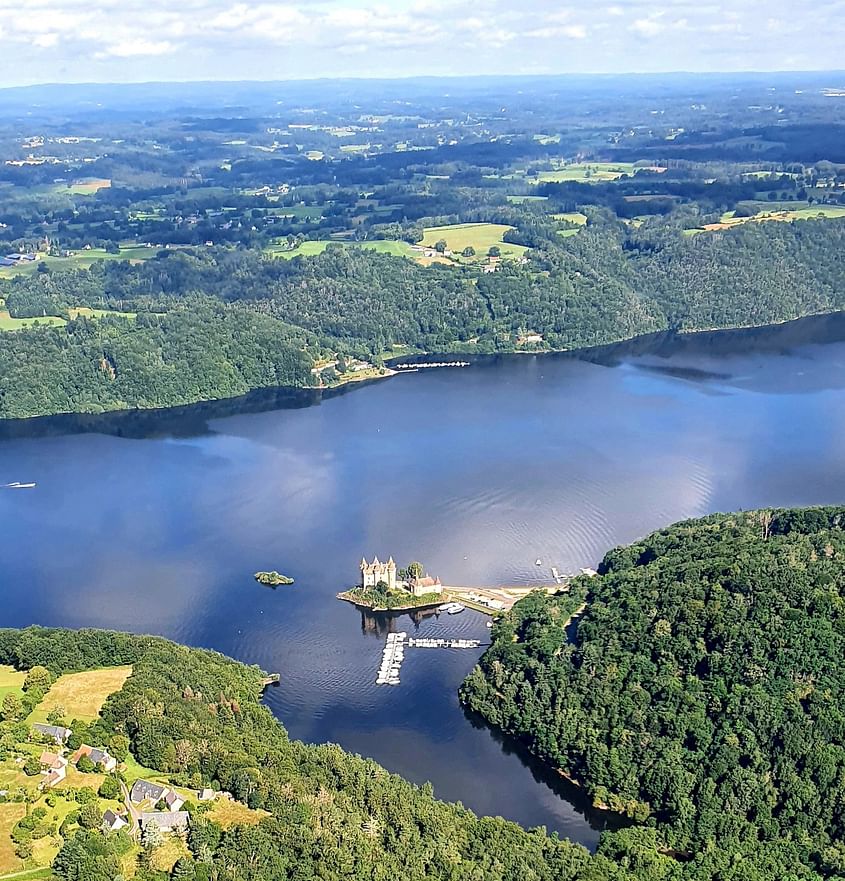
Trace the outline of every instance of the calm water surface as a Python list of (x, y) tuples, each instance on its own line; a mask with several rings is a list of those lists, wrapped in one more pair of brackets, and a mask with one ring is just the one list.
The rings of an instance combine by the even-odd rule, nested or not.
[[(845, 318), (832, 316), (766, 330), (644, 340), (578, 356), (511, 357), (462, 369), (419, 371), (306, 406), (308, 398), (265, 394), (173, 414), (46, 420), (2, 427), (0, 483), (38, 481), (35, 491), (0, 489), (0, 624), (92, 626), (158, 633), (188, 644), (211, 647), (282, 674), (282, 685), (268, 693), (268, 703), (293, 736), (314, 742), (335, 741), (415, 781), (432, 780), (436, 794), (483, 812), (553, 829), (593, 847), (603, 820), (586, 811), (571, 788), (462, 712), (455, 691), (478, 657), (475, 651), (408, 650), (398, 689), (373, 685), (386, 628), (486, 638), (485, 618), (472, 612), (422, 619), (369, 620), (333, 596), (356, 579), (361, 555), (421, 560), (447, 582), (469, 584), (526, 583), (546, 579), (551, 564), (565, 571), (596, 564), (606, 550), (676, 520), (713, 511), (761, 506), (843, 502), (845, 488)], [(297, 585), (271, 592), (252, 581), (257, 569), (278, 569), (295, 577)], [(239, 414), (281, 403), (299, 406)]]

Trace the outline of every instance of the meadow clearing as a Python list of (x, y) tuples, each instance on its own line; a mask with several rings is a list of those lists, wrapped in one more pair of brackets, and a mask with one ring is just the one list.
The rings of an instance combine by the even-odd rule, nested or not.
[(718, 222), (707, 224), (701, 227), (685, 230), (685, 235), (693, 235), (703, 232), (726, 230), (750, 222), (765, 222), (769, 221), (784, 222), (792, 222), (810, 219), (839, 219), (845, 217), (845, 206), (829, 205), (813, 205), (798, 208), (778, 209), (764, 211), (749, 217), (736, 217), (733, 211), (725, 212)]
[(132, 262), (137, 262), (154, 257), (159, 249), (146, 247), (135, 243), (122, 245), (119, 253), (113, 254), (99, 248), (78, 251), (67, 257), (58, 257), (40, 253), (36, 261), (21, 263), (17, 265), (5, 267), (0, 267), (0, 279), (13, 277), (19, 275), (30, 275), (38, 271), (38, 266), (42, 263), (46, 264), (50, 269), (65, 268), (88, 268), (99, 260), (128, 260)]
[(64, 674), (55, 681), (43, 699), (37, 706), (28, 720), (29, 724), (46, 721), (50, 711), (57, 706), (64, 708), (66, 718), (91, 721), (98, 717), (101, 709), (109, 695), (119, 690), (132, 672), (131, 666), (104, 668), (76, 673)]
[(491, 246), (500, 247), (501, 256), (515, 258), (521, 257), (529, 249), (521, 245), (504, 242), (502, 236), (512, 227), (503, 224), (485, 223), (468, 223), (425, 228), (425, 234), (421, 244), (432, 249), (438, 240), (445, 240), (448, 248), (457, 256), (467, 247), (474, 247), (477, 259), (483, 259)]

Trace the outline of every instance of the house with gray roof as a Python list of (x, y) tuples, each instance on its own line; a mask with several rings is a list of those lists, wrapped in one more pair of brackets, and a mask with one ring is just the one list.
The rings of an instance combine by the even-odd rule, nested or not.
[(190, 824), (190, 814), (186, 811), (156, 811), (152, 812), (143, 812), (140, 816), (140, 820), (141, 830), (145, 829), (151, 824), (155, 824), (162, 832), (169, 833), (174, 833), (183, 832), (187, 830)]
[(72, 733), (71, 729), (60, 726), (38, 723), (32, 725), (34, 731), (42, 737), (46, 737), (53, 740), (56, 744), (61, 745), (65, 743)]
[(135, 781), (130, 792), (130, 797), (131, 801), (137, 804), (148, 800), (154, 803), (156, 803), (170, 793), (169, 787), (150, 781), (140, 779)]

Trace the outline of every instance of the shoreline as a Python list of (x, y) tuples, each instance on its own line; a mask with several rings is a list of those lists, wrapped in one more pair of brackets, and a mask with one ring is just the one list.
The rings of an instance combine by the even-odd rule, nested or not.
[(443, 598), (439, 598), (438, 600), (415, 605), (407, 605), (387, 608), (377, 607), (366, 603), (350, 595), (352, 591), (344, 591), (336, 594), (336, 598), (352, 605), (362, 610), (380, 614), (404, 614), (409, 612), (422, 611), (438, 608), (443, 602)]
[[(213, 398), (203, 398), (164, 406), (120, 408), (91, 411), (68, 410), (17, 417), (0, 417), (0, 440), (4, 439), (1, 430), (13, 431), (16, 427), (25, 432), (29, 426), (55, 419), (103, 420), (119, 418), (191, 415), (203, 407), (224, 406), (228, 403), (234, 406), (250, 397), (263, 394), (289, 398), (295, 406), (305, 406), (406, 373), (412, 373), (428, 365), (430, 369), (455, 369), (459, 367), (483, 365), (486, 361), (502, 357), (539, 356), (577, 356), (601, 353), (630, 343), (673, 339), (688, 340), (697, 336), (729, 334), (778, 329), (808, 321), (835, 316), (845, 317), (845, 310), (830, 310), (758, 324), (692, 329), (664, 329), (615, 339), (586, 346), (558, 349), (518, 350), (485, 353), (466, 350), (450, 352), (420, 352), (386, 359), (383, 373), (356, 377), (354, 374), (331, 386), (258, 386), (240, 394)], [(437, 365), (431, 365), (431, 359), (441, 359)], [(271, 406), (265, 409), (280, 409), (281, 405)], [(442, 359), (454, 359), (451, 363)]]

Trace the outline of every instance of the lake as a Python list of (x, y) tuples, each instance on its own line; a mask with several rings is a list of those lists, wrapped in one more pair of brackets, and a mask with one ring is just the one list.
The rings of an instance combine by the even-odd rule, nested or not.
[[(487, 357), (464, 369), (422, 370), (322, 398), (312, 393), (260, 392), (243, 399), (170, 412), (37, 420), (0, 426), (0, 483), (37, 481), (35, 490), (0, 489), (0, 623), (105, 627), (161, 634), (187, 644), (210, 647), (281, 674), (281, 685), (268, 691), (267, 703), (296, 739), (338, 742), (417, 782), (432, 781), (437, 796), (532, 826), (543, 824), (593, 848), (605, 818), (586, 809), (574, 789), (460, 709), (455, 691), (480, 654), (475, 650), (408, 649), (398, 688), (374, 685), (386, 631), (487, 639), (486, 618), (473, 612), (419, 618), (366, 617), (334, 595), (357, 581), (361, 556), (419, 560), (448, 583), (487, 585), (548, 581), (550, 565), (567, 572), (596, 564), (607, 549), (677, 520), (725, 509), (843, 502), (845, 490), (845, 316), (827, 316), (772, 328), (677, 337), (662, 335), (574, 355)], [(274, 569), (295, 577), (296, 585), (270, 590), (252, 580), (254, 571)]]

